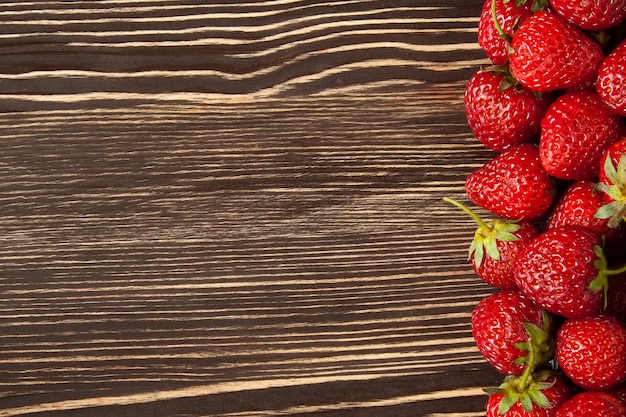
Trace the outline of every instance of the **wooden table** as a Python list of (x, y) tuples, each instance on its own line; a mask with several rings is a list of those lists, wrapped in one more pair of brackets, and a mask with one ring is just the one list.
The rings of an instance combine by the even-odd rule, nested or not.
[(445, 195), (464, 200), (464, 177), (493, 155), (475, 141), (464, 119), (462, 97), (465, 80), (486, 60), (475, 39), (481, 1), (362, 0), (352, 1), (266, 0), (234, 3), (190, 0), (10, 2), (0, 3), (0, 240), (0, 416), (203, 416), (226, 417), (297, 416), (449, 416), (484, 416), (484, 387), (499, 384), (502, 378), (489, 368), (474, 347), (468, 320), (473, 306), (492, 290), (475, 277), (465, 257), (475, 226), (469, 217), (440, 199)]

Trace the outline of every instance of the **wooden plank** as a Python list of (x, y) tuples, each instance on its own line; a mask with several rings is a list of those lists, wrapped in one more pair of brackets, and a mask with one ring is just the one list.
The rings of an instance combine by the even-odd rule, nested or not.
[(464, 120), (462, 98), (464, 80), (484, 58), (473, 42), (479, 2), (441, 5), (426, 1), (342, 1), (330, 3), (280, 0), (273, 1), (205, 4), (191, 1), (16, 2), (0, 4), (0, 50), (10, 59), (0, 61), (0, 208), (0, 295), (0, 416), (87, 416), (132, 415), (181, 416), (357, 415), (480, 416), (485, 405), (481, 387), (500, 383), (473, 346), (468, 315), (480, 298), (493, 291), (473, 276), (465, 254), (474, 229), (471, 219), (441, 201), (443, 194), (462, 199), (464, 176), (491, 156), (472, 136)]
[(332, 94), (338, 90), (356, 90), (370, 95), (374, 91), (402, 91), (432, 82), (455, 82), (466, 78), (485, 57), (475, 41), (479, 6), (454, 1), (444, 6), (435, 1), (339, 1), (328, 4), (308, 1), (277, 1), (205, 5), (160, 1), (126, 4), (106, 2), (48, 2), (35, 9), (32, 3), (10, 3), (0, 7), (0, 52), (7, 58), (0, 61), (0, 96), (5, 110), (17, 110), (24, 101), (61, 103), (105, 100), (116, 103), (137, 100), (200, 100), (263, 97), (319, 93)]

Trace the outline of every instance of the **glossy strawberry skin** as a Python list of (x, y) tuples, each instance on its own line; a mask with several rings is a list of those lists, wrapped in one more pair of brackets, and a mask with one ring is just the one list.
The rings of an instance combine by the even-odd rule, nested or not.
[(541, 219), (547, 214), (555, 199), (555, 185), (539, 161), (539, 150), (533, 144), (525, 143), (508, 149), (468, 175), (465, 185), (466, 193), (473, 203), (502, 218), (514, 220), (536, 221)]
[[(601, 160), (601, 168), (599, 174), (599, 182), (598, 187), (603, 192), (605, 200), (608, 204), (604, 208), (610, 207), (611, 209), (602, 214), (598, 213), (599, 217), (610, 216), (609, 225), (617, 229), (622, 228), (626, 225), (626, 194), (626, 173), (624, 163), (620, 168), (620, 161), (626, 161), (626, 138), (623, 138), (611, 144), (604, 154)], [(614, 170), (613, 174), (610, 172), (609, 167), (611, 164)]]
[(535, 238), (541, 232), (535, 224), (526, 222), (519, 223), (520, 228), (514, 234), (520, 239), (512, 242), (500, 241), (496, 242), (501, 259), (497, 260), (488, 256), (484, 257), (480, 265), (477, 265), (474, 258), (472, 258), (472, 266), (477, 275), (484, 281), (491, 285), (499, 288), (512, 290), (517, 288), (515, 282), (513, 275), (513, 267), (514, 263), (517, 259), (519, 252)]
[(539, 98), (531, 91), (527, 89), (518, 90), (513, 87), (506, 88), (503, 92), (499, 88), (505, 76), (492, 73), (488, 71), (479, 70), (469, 80), (465, 88), (464, 102), (466, 113), (466, 118), (476, 138), (488, 148), (500, 152), (513, 145), (531, 141), (538, 135), (541, 121), (552, 99), (550, 93)]
[(557, 375), (546, 381), (554, 384), (550, 387), (542, 391), (549, 401), (552, 406), (551, 408), (542, 408), (535, 405), (530, 413), (525, 411), (519, 402), (513, 405), (509, 411), (503, 414), (499, 414), (499, 407), (503, 394), (494, 394), (490, 395), (487, 401), (486, 412), (486, 417), (555, 417), (558, 408), (573, 396), (571, 385), (568, 380), (562, 375)]
[(626, 328), (614, 317), (607, 315), (598, 316), (579, 319), (571, 319), (562, 324), (557, 333), (556, 344), (556, 358), (563, 372), (577, 385), (587, 390), (608, 390), (614, 387), (626, 378)]
[(614, 49), (604, 60), (599, 70), (595, 86), (599, 96), (608, 107), (621, 116), (626, 116), (626, 41), (624, 41)]
[(602, 31), (619, 25), (626, 17), (626, 9), (623, 0), (596, 0), (592, 1), (568, 0), (550, 0), (550, 4), (555, 13), (559, 15), (571, 23), (585, 30), (594, 31)]
[(581, 392), (575, 395), (563, 404), (556, 413), (555, 417), (622, 417), (626, 416), (626, 406), (618, 399), (609, 393), (596, 391), (591, 391), (587, 392)]
[(599, 177), (599, 181), (604, 183), (608, 185), (613, 185), (603, 168), (607, 158), (611, 158), (614, 167), (618, 167), (619, 161), (622, 154), (626, 154), (626, 136), (616, 141), (609, 146), (606, 150), (602, 157), (600, 162)]
[(554, 177), (567, 180), (593, 180), (597, 178), (600, 167), (600, 161), (606, 149), (614, 142), (620, 138), (623, 132), (623, 128), (620, 117), (605, 106), (595, 91), (591, 90), (569, 92), (559, 97), (547, 110), (541, 122), (540, 153), (540, 160), (547, 172)]
[[(478, 27), (478, 43), (490, 59), (494, 65), (504, 65), (508, 60), (508, 43), (501, 37), (496, 29), (492, 16), (492, 0), (486, 0), (483, 5)], [(528, 0), (522, 6), (517, 6), (513, 0), (506, 3), (502, 0), (496, 1), (496, 14), (498, 22), (505, 33), (512, 36), (514, 27), (532, 15), (532, 0)]]
[(528, 341), (529, 337), (523, 325), (524, 322), (533, 323), (543, 328), (543, 310), (530, 300), (522, 295), (517, 291), (503, 291), (487, 297), (480, 301), (473, 311), (471, 319), (472, 333), (478, 349), (489, 363), (500, 372), (509, 375), (518, 375), (522, 373), (525, 366), (512, 363), (517, 359), (528, 354), (517, 348), (514, 344)]
[(576, 225), (584, 227), (600, 235), (606, 235), (610, 234), (615, 230), (608, 227), (608, 219), (599, 219), (594, 217), (597, 210), (605, 204), (605, 199), (604, 194), (595, 189), (595, 183), (583, 180), (573, 182), (561, 195), (559, 200), (552, 210), (546, 222), (546, 229), (552, 229), (563, 226), (572, 225)]
[(571, 88), (590, 82), (596, 77), (604, 56), (601, 46), (583, 31), (555, 14), (548, 11), (539, 11), (522, 23), (514, 35), (511, 44), (513, 51), (509, 56), (509, 62), (512, 75), (523, 85), (535, 91), (542, 92)]
[(595, 264), (598, 258), (594, 248), (602, 243), (600, 236), (580, 226), (564, 226), (545, 231), (522, 250), (514, 267), (514, 276), (516, 284), (521, 292), (548, 311), (566, 317), (583, 317), (600, 314), (603, 304), (603, 293), (588, 288), (599, 272)]

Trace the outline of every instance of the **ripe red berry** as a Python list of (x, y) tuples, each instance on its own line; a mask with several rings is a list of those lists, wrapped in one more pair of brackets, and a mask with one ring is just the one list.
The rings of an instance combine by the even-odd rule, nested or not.
[(622, 116), (626, 116), (626, 41), (624, 41), (614, 49), (604, 60), (600, 66), (596, 83), (596, 89), (599, 95), (606, 105), (614, 111)]
[(606, 149), (614, 142), (620, 138), (623, 131), (623, 126), (620, 117), (603, 104), (595, 91), (586, 90), (569, 92), (557, 98), (555, 102), (551, 104), (541, 122), (541, 133), (539, 149), (541, 163), (549, 174), (554, 177), (567, 180), (593, 180), (597, 178), (600, 166), (600, 161)]
[(566, 320), (559, 329), (557, 335), (556, 358), (561, 369), (576, 385), (588, 390), (609, 390), (626, 378), (626, 328), (614, 317), (605, 315), (585, 318)]
[(509, 56), (510, 69), (515, 79), (525, 86), (535, 91), (544, 92), (575, 87), (587, 83), (596, 77), (604, 56), (601, 46), (593, 39), (579, 28), (566, 21), (557, 15), (548, 11), (539, 11), (523, 22), (513, 36), (511, 44), (512, 52)]
[(501, 70), (479, 70), (469, 80), (466, 86), (464, 100), (467, 121), (476, 138), (487, 147), (499, 152), (513, 145), (532, 141), (539, 133), (541, 121), (552, 99), (552, 94), (545, 94), (540, 97), (528, 89), (514, 86), (511, 77)]
[[(553, 351), (552, 339), (549, 316), (537, 305), (517, 291), (503, 291), (487, 297), (480, 301), (473, 311), (471, 319), (472, 331), (478, 349), (489, 363), (502, 373), (510, 375), (518, 375), (523, 373), (526, 367), (528, 359), (533, 359), (533, 366), (545, 362), (551, 358)], [(530, 346), (531, 342), (535, 351), (540, 353), (541, 358), (529, 358)]]
[(566, 317), (583, 317), (600, 314), (603, 306), (603, 290), (608, 286), (607, 269), (601, 247), (602, 241), (600, 236), (580, 226), (564, 226), (545, 231), (524, 248), (514, 266), (515, 282), (522, 293), (550, 312)]
[(596, 189), (596, 183), (584, 181), (576, 181), (570, 184), (561, 195), (559, 200), (552, 210), (546, 222), (546, 229), (551, 229), (563, 226), (572, 225), (577, 225), (587, 228), (600, 235), (606, 235), (611, 234), (614, 230), (608, 226), (608, 219), (599, 219), (595, 217), (597, 210), (605, 204), (604, 194)]
[(581, 392), (577, 394), (563, 404), (556, 413), (555, 417), (622, 417), (626, 416), (626, 406), (617, 397), (605, 392), (592, 391), (590, 392)]
[(626, 18), (626, 7), (623, 0), (597, 0), (591, 1), (569, 0), (550, 0), (550, 4), (555, 13), (556, 13), (573, 24), (583, 29), (591, 31), (600, 31), (608, 29), (618, 25)]
[(550, 209), (555, 198), (555, 185), (539, 161), (539, 149), (528, 142), (508, 149), (468, 175), (465, 185), (466, 193), (473, 203), (500, 217), (513, 220), (525, 220), (531, 222), (544, 218)]

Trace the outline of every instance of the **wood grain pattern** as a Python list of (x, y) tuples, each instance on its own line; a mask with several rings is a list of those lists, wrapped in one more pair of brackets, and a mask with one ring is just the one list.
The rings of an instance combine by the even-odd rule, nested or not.
[(389, 1), (350, 1), (324, 2), (284, 0), (228, 3), (145, 1), (6, 2), (0, 5), (0, 144), (0, 294), (0, 416), (283, 416), (483, 416), (483, 387), (500, 382), (475, 349), (469, 328), (470, 309), (491, 290), (473, 275), (465, 254), (474, 229), (471, 219), (441, 201), (443, 194), (462, 199), (464, 176), (491, 156), (471, 135), (463, 117), (462, 94), (464, 81), (485, 59), (475, 42), (479, 2)]
[(435, 1), (339, 1), (328, 3), (295, 0), (208, 4), (201, 2), (143, 1), (124, 4), (116, 1), (19, 3), (0, 5), (0, 51), (6, 58), (0, 64), (0, 99), (15, 106), (25, 100), (55, 104), (72, 102), (153, 100), (158, 101), (223, 99), (244, 96), (248, 98), (319, 93), (333, 95), (338, 91), (355, 90), (368, 94), (377, 91), (396, 91), (435, 82), (453, 82), (464, 78), (469, 70), (485, 60), (476, 42), (477, 7), (458, 1), (443, 5)]

